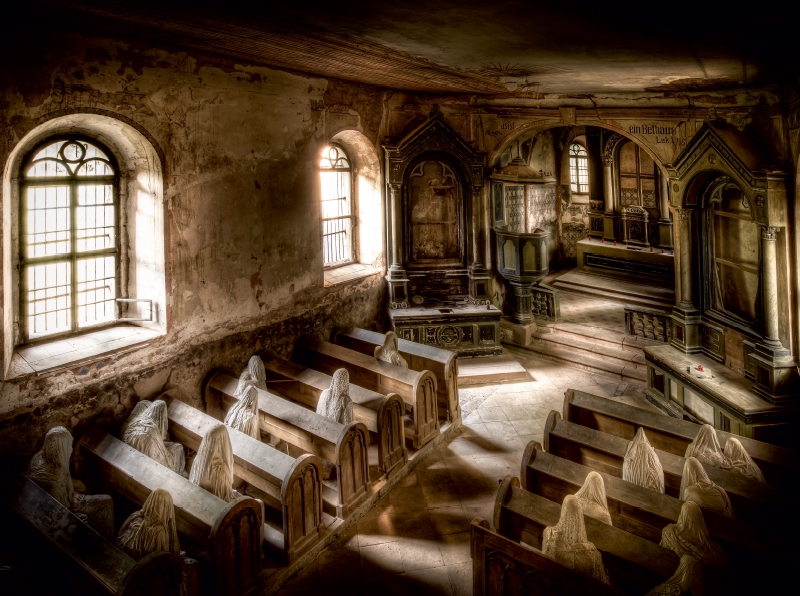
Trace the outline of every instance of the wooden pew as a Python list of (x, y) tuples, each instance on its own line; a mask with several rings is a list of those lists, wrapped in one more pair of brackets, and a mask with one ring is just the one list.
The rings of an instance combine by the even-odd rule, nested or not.
[(175, 508), (177, 528), (181, 536), (181, 547), (190, 552), (189, 544), (193, 544), (208, 553), (214, 568), (214, 593), (220, 596), (249, 596), (258, 593), (261, 564), (262, 517), (260, 503), (248, 496), (227, 503), (97, 427), (93, 427), (81, 439), (76, 450), (84, 477), (98, 480), (104, 489), (121, 494), (140, 507), (155, 488), (163, 488), (171, 494)]
[[(385, 395), (350, 384), (350, 396), (354, 403), (354, 413), (356, 420), (363, 423), (371, 433), (375, 433), (378, 438), (379, 468), (382, 472), (387, 473), (405, 464), (407, 457), (404, 429), (405, 403), (396, 393)], [(332, 377), (324, 373), (266, 354), (263, 359), (271, 391), (281, 394), (315, 409), (322, 392), (330, 387)]]
[[(319, 541), (324, 527), (322, 516), (322, 462), (316, 455), (307, 454), (293, 458), (237, 430), (228, 428), (234, 455), (235, 476), (258, 489), (271, 498), (264, 503), (280, 513), (280, 517), (274, 521), (267, 515), (264, 531), (265, 543), (284, 554), (289, 564)], [(169, 404), (169, 428), (172, 438), (193, 450), (198, 451), (202, 438), (220, 422), (208, 415), (176, 399), (172, 399)]]
[(331, 375), (339, 368), (345, 368), (349, 373), (351, 383), (383, 394), (396, 393), (401, 396), (406, 405), (406, 411), (412, 414), (411, 424), (406, 426), (405, 433), (406, 439), (411, 441), (414, 448), (418, 449), (438, 435), (440, 429), (437, 407), (437, 385), (435, 376), (429, 371), (414, 371), (377, 360), (373, 357), (311, 337), (307, 337), (296, 343), (294, 357), (298, 363)]
[[(621, 479), (624, 457), (630, 441), (563, 420), (559, 412), (552, 410), (545, 424), (543, 443), (546, 452), (589, 467)], [(790, 519), (798, 520), (795, 504), (796, 499), (793, 494), (779, 487), (754, 480), (733, 472), (719, 469), (712, 466), (703, 465), (710, 480), (728, 492), (736, 518), (756, 524), (776, 524), (785, 523)], [(664, 474), (666, 494), (678, 498), (686, 458), (656, 449)]]
[[(795, 534), (782, 528), (760, 527), (705, 510), (703, 514), (710, 535), (725, 551), (731, 570), (742, 566), (751, 571), (747, 578), (755, 587), (767, 568), (774, 577), (782, 575), (780, 570), (798, 560), (798, 548), (791, 542)], [(656, 543), (660, 542), (663, 527), (678, 520), (683, 501), (633, 484), (599, 471), (604, 480), (609, 512), (614, 526)], [(591, 469), (543, 451), (537, 442), (531, 441), (523, 455), (522, 486), (526, 490), (560, 504), (567, 495), (574, 494), (583, 484)]]
[[(362, 422), (345, 425), (334, 422), (276, 394), (258, 389), (260, 428), (283, 440), (301, 451), (319, 456), (335, 466), (337, 474), (337, 492), (333, 493), (324, 487), (322, 493), (323, 505), (331, 515), (347, 518), (372, 492), (369, 474), (368, 449), (369, 439), (368, 430)], [(233, 396), (239, 380), (219, 370), (210, 377), (205, 390), (206, 404), (220, 404), (222, 410), (227, 411), (238, 400)]]
[[(458, 358), (456, 353), (446, 350), (398, 338), (398, 350), (405, 359), (412, 370), (419, 371), (429, 370), (435, 375), (437, 382), (437, 390), (439, 419), (450, 423), (461, 416), (458, 395)], [(358, 328), (342, 328), (334, 334), (334, 343), (372, 357), (376, 347), (381, 346), (385, 339), (385, 334)]]
[(30, 559), (38, 567), (42, 561), (47, 561), (47, 573), (53, 574), (52, 579), (38, 578), (45, 582), (50, 582), (53, 593), (62, 593), (66, 583), (83, 584), (84, 594), (107, 594), (111, 596), (179, 596), (182, 577), (180, 557), (166, 552), (152, 553), (138, 562), (106, 540), (30, 479), (11, 467), (3, 466), (0, 470), (0, 494), (4, 508), (5, 532), (13, 532), (13, 545), (20, 555)]
[[(587, 537), (602, 554), (603, 562), (613, 585), (625, 592), (644, 594), (670, 577), (678, 567), (679, 559), (675, 554), (650, 541), (617, 527), (610, 526), (592, 518), (584, 516)], [(495, 502), (494, 525), (498, 534), (516, 542), (521, 541), (541, 550), (544, 528), (558, 524), (561, 511), (561, 504), (522, 489), (517, 478), (509, 476), (500, 485)]]
[[(596, 396), (570, 388), (565, 394), (563, 419), (629, 440), (633, 439), (638, 428), (644, 428), (652, 447), (677, 455), (684, 456), (689, 443), (695, 438), (701, 427), (694, 423), (650, 412), (605, 398)], [(759, 466), (767, 482), (778, 485), (793, 492), (800, 492), (800, 453), (718, 430), (717, 435), (722, 448), (729, 437), (735, 437)]]
[(519, 544), (492, 531), (487, 521), (476, 517), (471, 524), (471, 552), (473, 575), (473, 596), (508, 596), (550, 594), (556, 594), (570, 596), (622, 596), (624, 592), (576, 572), (547, 557), (540, 553), (524, 547)]

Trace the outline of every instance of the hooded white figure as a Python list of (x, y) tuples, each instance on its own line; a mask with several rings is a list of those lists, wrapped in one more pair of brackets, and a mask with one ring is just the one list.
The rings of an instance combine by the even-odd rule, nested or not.
[(229, 410), (224, 420), (224, 424), (256, 439), (261, 440), (261, 436), (259, 424), (259, 414), (258, 393), (255, 385), (248, 385), (242, 395), (234, 405)]
[(169, 492), (161, 488), (156, 488), (148, 497), (143, 504), (142, 509), (130, 515), (123, 524), (116, 542), (117, 547), (124, 551), (137, 561), (151, 553), (164, 551), (180, 555), (180, 548), (176, 524), (172, 497)]
[(347, 425), (351, 424), (354, 420), (353, 407), (353, 403), (349, 396), (349, 375), (346, 369), (337, 369), (333, 375), (330, 388), (323, 391), (320, 396), (316, 409), (316, 413), (336, 422)]
[(386, 333), (384, 343), (380, 346), (376, 347), (374, 351), (374, 357), (378, 360), (386, 362), (404, 368), (408, 368), (408, 363), (399, 353), (396, 334), (392, 331)]
[(234, 475), (234, 467), (232, 447), (227, 428), (224, 424), (219, 424), (212, 429), (203, 437), (192, 465), (188, 480), (229, 503), (239, 496), (233, 489)]
[(643, 429), (639, 428), (633, 440), (629, 445), (623, 460), (622, 479), (661, 493), (665, 493), (663, 468), (654, 449), (650, 444)]
[(695, 457), (688, 457), (685, 463), (680, 488), (679, 499), (686, 501), (693, 501), (702, 508), (716, 512), (729, 517), (734, 517), (732, 508), (727, 492), (709, 479), (701, 463)]
[(148, 400), (141, 400), (134, 406), (130, 414), (123, 424), (121, 428), (119, 436), (123, 438), (127, 429), (131, 422), (137, 418), (152, 405), (152, 402)]
[(568, 567), (604, 583), (609, 584), (609, 579), (604, 568), (601, 554), (593, 544), (589, 542), (586, 533), (582, 507), (578, 499), (572, 495), (568, 495), (563, 502), (559, 521), (557, 525), (545, 528), (542, 540), (542, 553), (547, 556)]
[(240, 375), (238, 384), (233, 397), (241, 398), (245, 393), (247, 387), (252, 385), (261, 390), (266, 390), (266, 373), (263, 361), (259, 356), (255, 355), (249, 359), (247, 367)]
[(159, 399), (154, 402), (135, 418), (131, 419), (122, 436), (122, 441), (177, 473), (182, 474), (185, 468), (185, 454), (180, 444), (167, 442), (168, 436), (168, 409), (165, 401)]
[(724, 566), (726, 563), (724, 554), (720, 546), (710, 538), (700, 507), (692, 501), (685, 501), (682, 505), (681, 511), (677, 523), (667, 525), (662, 531), (661, 546), (670, 550), (680, 557), (689, 554), (699, 561), (701, 565), (711, 565)]
[(738, 439), (731, 437), (725, 443), (724, 454), (731, 471), (761, 482), (765, 481), (762, 473), (759, 467), (745, 450)]
[(682, 556), (678, 567), (676, 571), (667, 581), (653, 589), (645, 596), (680, 596), (687, 593), (691, 589), (692, 596), (704, 596), (704, 586), (701, 566), (693, 556), (687, 554)]
[(56, 427), (48, 431), (42, 449), (34, 455), (29, 463), (26, 475), (29, 477), (63, 505), (75, 513), (106, 538), (112, 538), (114, 531), (113, 500), (107, 495), (87, 495), (76, 493), (70, 473), (69, 466), (73, 440), (68, 430), (63, 427)]
[(609, 525), (613, 525), (608, 509), (604, 482), (600, 474), (595, 471), (591, 471), (587, 476), (583, 485), (574, 495), (579, 501), (583, 509), (584, 514)]
[(715, 429), (710, 424), (704, 424), (701, 428), (696, 437), (687, 447), (684, 458), (694, 457), (704, 464), (723, 469), (729, 469), (730, 467), (720, 446)]

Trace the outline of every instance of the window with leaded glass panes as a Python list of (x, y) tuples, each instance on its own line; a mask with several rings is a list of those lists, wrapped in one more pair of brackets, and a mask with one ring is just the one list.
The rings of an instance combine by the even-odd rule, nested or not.
[(20, 200), (20, 284), (21, 332), (23, 341), (71, 333), (117, 320), (116, 307), (119, 261), (117, 170), (110, 152), (94, 141), (79, 137), (63, 138), (51, 139), (35, 148), (22, 169)]
[(352, 168), (350, 160), (342, 147), (331, 143), (323, 149), (320, 164), (321, 204), (323, 227), (323, 247), (324, 267), (330, 267), (350, 263), (355, 260), (354, 249), (354, 229), (355, 217), (352, 196)]
[(569, 156), (571, 188), (572, 192), (581, 194), (589, 192), (588, 159), (586, 149), (581, 145), (577, 143), (570, 144)]

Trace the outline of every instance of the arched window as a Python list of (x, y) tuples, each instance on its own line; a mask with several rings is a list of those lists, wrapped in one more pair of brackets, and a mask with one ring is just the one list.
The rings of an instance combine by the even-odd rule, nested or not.
[(356, 219), (353, 201), (353, 185), (352, 166), (347, 154), (339, 144), (330, 144), (323, 149), (320, 163), (321, 203), (323, 226), (323, 257), (325, 268), (351, 263), (356, 259), (354, 240), (354, 228)]
[(571, 189), (573, 193), (589, 193), (588, 161), (586, 149), (578, 143), (574, 143), (570, 145), (569, 156), (570, 169)]
[(34, 149), (22, 168), (20, 195), (20, 231), (19, 236), (21, 333), (23, 341), (74, 332), (113, 321), (117, 318), (115, 301), (118, 296), (120, 257), (118, 224), (119, 217), (117, 168), (110, 152), (95, 142), (84, 138), (71, 136), (48, 140)]
[(620, 200), (622, 206), (633, 205), (641, 206), (648, 209), (657, 209), (655, 190), (655, 163), (646, 152), (641, 149), (636, 143), (629, 141), (620, 147), (619, 158), (620, 192)]

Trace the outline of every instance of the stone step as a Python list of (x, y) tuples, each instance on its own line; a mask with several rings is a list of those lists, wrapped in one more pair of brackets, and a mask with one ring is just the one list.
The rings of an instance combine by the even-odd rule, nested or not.
[(554, 333), (549, 329), (534, 332), (532, 339), (532, 343), (570, 350), (580, 357), (580, 352), (589, 357), (602, 359), (621, 366), (631, 366), (638, 370), (646, 370), (646, 363), (643, 352), (638, 349), (625, 350), (619, 346), (613, 347), (606, 343), (601, 343), (583, 339), (578, 335)]
[(559, 279), (552, 285), (557, 289), (574, 293), (587, 295), (598, 298), (629, 304), (658, 309), (672, 308), (675, 305), (667, 301), (654, 298), (631, 294), (623, 291), (613, 290), (586, 285), (563, 281)]
[(560, 322), (547, 325), (547, 327), (554, 335), (563, 335), (574, 336), (580, 339), (612, 348), (634, 351), (641, 351), (644, 347), (656, 345), (660, 345), (662, 342), (641, 338), (601, 327), (597, 327), (584, 324)]

